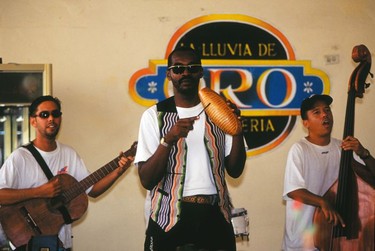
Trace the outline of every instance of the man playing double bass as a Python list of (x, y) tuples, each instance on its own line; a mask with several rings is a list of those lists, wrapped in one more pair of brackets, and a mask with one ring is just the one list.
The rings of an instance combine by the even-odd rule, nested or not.
[[(330, 105), (334, 99), (327, 95), (313, 95), (303, 101), (300, 108), (303, 125), (308, 130), (308, 135), (297, 142), (290, 149), (287, 160), (285, 173), (284, 184), (283, 199), (286, 200), (286, 218), (283, 245), (283, 250), (287, 251), (308, 250), (319, 250), (315, 247), (313, 235), (316, 228), (313, 223), (313, 216), (316, 208), (320, 208), (324, 214), (324, 218), (331, 224), (336, 225), (340, 225), (345, 228), (346, 224), (341, 216), (334, 208), (331, 202), (325, 199), (324, 195), (327, 191), (335, 182), (338, 178), (340, 164), (341, 150), (354, 150), (353, 159), (364, 165), (370, 175), (375, 176), (375, 160), (368, 150), (355, 138), (351, 136), (346, 137), (343, 141), (331, 137), (333, 122), (333, 117)], [(370, 222), (374, 222), (373, 216)]]

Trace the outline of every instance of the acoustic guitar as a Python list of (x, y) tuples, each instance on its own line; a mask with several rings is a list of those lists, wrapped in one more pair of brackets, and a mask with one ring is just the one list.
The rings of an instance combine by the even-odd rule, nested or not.
[[(58, 174), (50, 180), (58, 179), (62, 186), (62, 194), (56, 197), (48, 199), (41, 198), (33, 199), (10, 205), (1, 205), (0, 210), (0, 222), (8, 239), (17, 247), (27, 244), (32, 236), (45, 235), (57, 235), (63, 225), (67, 223), (65, 218), (60, 209), (64, 206), (72, 221), (76, 221), (86, 212), (88, 205), (88, 198), (85, 192), (87, 189), (99, 181), (113, 171), (118, 167), (118, 162), (122, 156), (119, 156), (114, 159), (102, 167), (79, 182), (73, 177), (68, 174)], [(134, 142), (129, 150), (122, 154), (126, 157), (129, 156), (134, 156), (136, 151), (137, 142)]]

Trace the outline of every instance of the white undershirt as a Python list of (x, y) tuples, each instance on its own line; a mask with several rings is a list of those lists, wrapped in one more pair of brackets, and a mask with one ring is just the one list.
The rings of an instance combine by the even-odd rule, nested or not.
[[(217, 192), (214, 181), (206, 148), (203, 142), (204, 140), (204, 135), (206, 115), (202, 113), (199, 119), (194, 122), (194, 129), (190, 131), (186, 139), (186, 143), (188, 148), (187, 153), (187, 164), (185, 182), (183, 196), (188, 196), (200, 194), (216, 194)], [(201, 103), (196, 106), (189, 108), (176, 107), (180, 118), (196, 117), (203, 108)]]
[[(203, 142), (204, 138), (206, 116), (203, 112), (199, 119), (195, 121), (193, 130), (189, 132), (188, 136), (186, 139), (188, 149), (187, 154), (187, 160), (186, 175), (183, 196), (202, 194), (215, 194), (217, 193), (213, 178), (207, 151)], [(154, 105), (145, 111), (142, 116), (139, 130), (137, 151), (134, 162), (136, 165), (140, 162), (147, 161), (155, 152), (160, 143), (160, 130), (158, 126), (157, 107)], [(186, 108), (177, 107), (179, 118), (195, 117), (201, 112), (203, 108), (202, 104), (198, 104), (196, 107)], [(226, 134), (225, 139), (225, 156), (229, 156), (232, 146), (232, 136)]]

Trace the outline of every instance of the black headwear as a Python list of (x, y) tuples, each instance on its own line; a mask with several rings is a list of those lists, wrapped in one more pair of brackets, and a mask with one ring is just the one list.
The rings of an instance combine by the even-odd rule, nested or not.
[(328, 105), (330, 105), (333, 101), (332, 97), (328, 96), (330, 95), (320, 94), (315, 94), (303, 100), (300, 109), (301, 118), (304, 120), (308, 119), (307, 118), (307, 111), (308, 111), (314, 108), (315, 103), (318, 101), (322, 101), (326, 103)]

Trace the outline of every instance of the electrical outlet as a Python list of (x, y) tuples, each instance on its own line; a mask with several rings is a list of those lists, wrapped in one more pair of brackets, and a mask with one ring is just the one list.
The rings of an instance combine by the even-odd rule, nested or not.
[(325, 55), (325, 58), (326, 64), (338, 64), (339, 62), (339, 55), (337, 54), (333, 54), (335, 55)]

